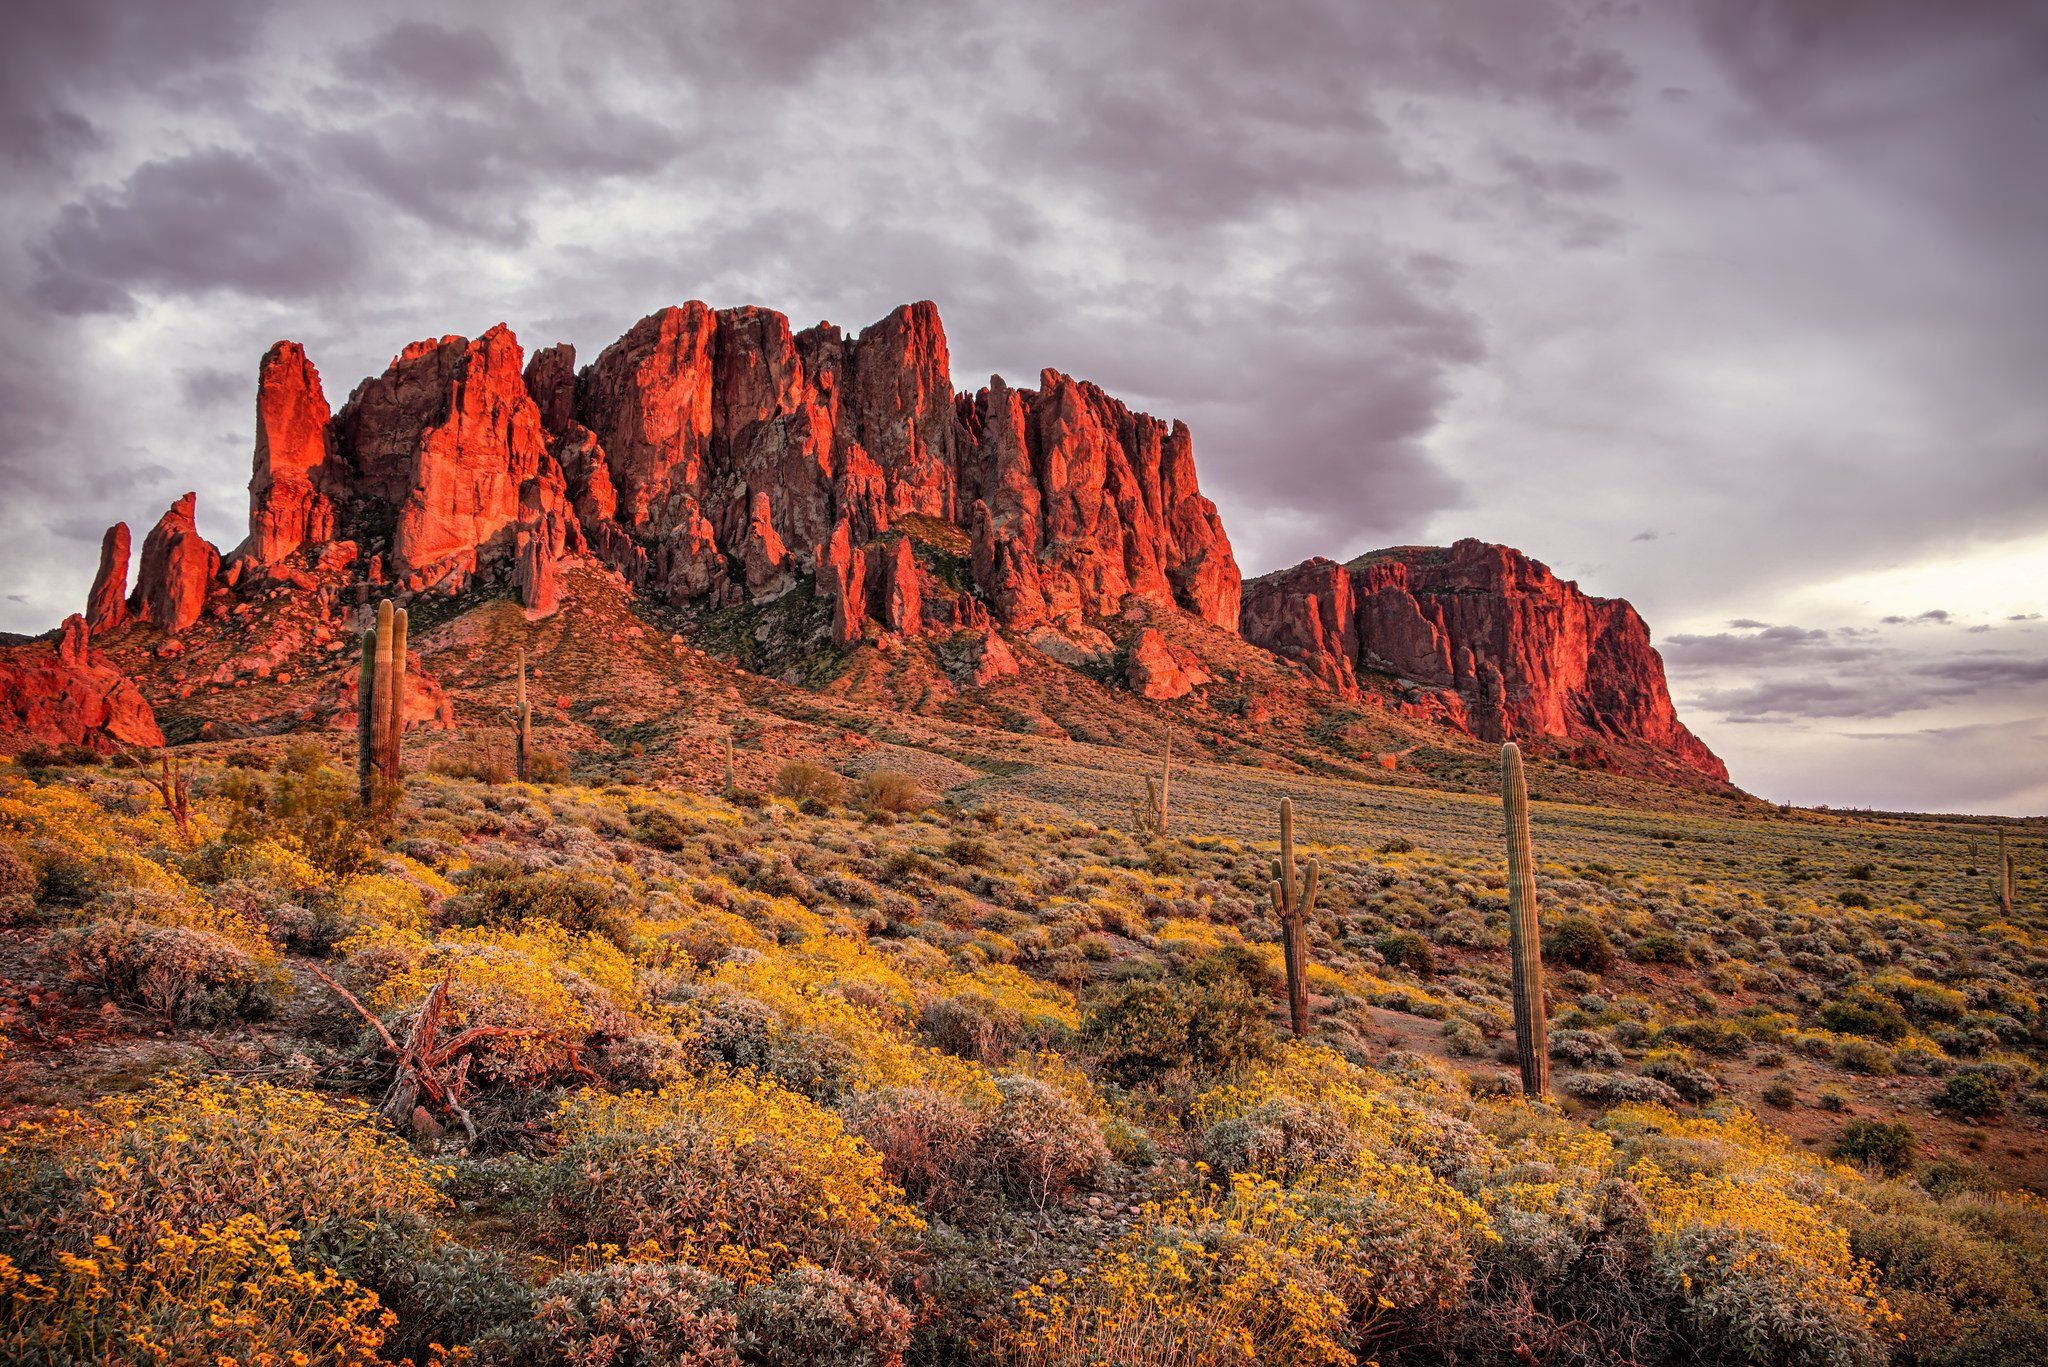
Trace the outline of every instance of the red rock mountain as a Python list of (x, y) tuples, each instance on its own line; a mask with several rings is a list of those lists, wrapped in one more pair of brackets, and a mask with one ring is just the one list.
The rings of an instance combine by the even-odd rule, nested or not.
[[(229, 625), (284, 594), (307, 608), (318, 648), (338, 651), (346, 614), (376, 595), (453, 596), (490, 583), (515, 588), (531, 619), (557, 612), (578, 564), (668, 606), (766, 605), (801, 591), (806, 650), (936, 637), (976, 688), (1018, 675), (1018, 648), (1119, 675), (1130, 690), (1155, 701), (1189, 698), (1217, 681), (1217, 664), (1184, 634), (1147, 627), (1119, 645), (1098, 626), (1185, 612), (1200, 630), (1238, 633), (1290, 659), (1339, 695), (1359, 696), (1362, 671), (1402, 679), (1404, 709), (1491, 740), (1511, 735), (1638, 741), (1715, 780), (1726, 778), (1718, 760), (1676, 720), (1644, 626), (1627, 604), (1588, 598), (1515, 551), (1465, 541), (1450, 550), (1387, 551), (1344, 568), (1319, 560), (1245, 586), (1215, 507), (1199, 490), (1188, 428), (1131, 410), (1093, 385), (1046, 369), (1035, 387), (954, 391), (947, 340), (933, 304), (908, 304), (852, 337), (828, 323), (796, 331), (782, 314), (759, 308), (713, 309), (695, 302), (650, 314), (581, 369), (566, 343), (527, 355), (508, 328), (414, 342), (333, 410), (318, 372), (297, 343), (278, 342), (259, 365), (248, 538), (225, 559), (198, 534), (188, 493), (148, 533), (130, 593), (126, 526), (109, 529), (83, 625), (95, 634), (149, 628), (173, 638), (208, 617)], [(284, 669), (293, 641), (269, 640), (267, 668)]]
[[(648, 316), (579, 372), (566, 344), (525, 357), (509, 329), (412, 344), (329, 418), (319, 376), (294, 343), (276, 345), (261, 365), (249, 539), (234, 558), (250, 572), (267, 573), (311, 548), (350, 542), (369, 582), (421, 593), (457, 593), (488, 574), (507, 574), (537, 615), (558, 605), (564, 560), (587, 552), (667, 603), (767, 601), (807, 581), (833, 606), (840, 645), (877, 629), (908, 636), (1110, 614), (1131, 593), (1235, 628), (1241, 580), (1215, 508), (1198, 490), (1187, 429), (1132, 412), (1094, 387), (1047, 370), (1037, 390), (1012, 390), (998, 379), (976, 396), (954, 393), (944, 330), (931, 303), (905, 306), (851, 339), (827, 323), (795, 333), (783, 315), (760, 308), (714, 310), (693, 302)], [(941, 583), (914, 555), (903, 534), (923, 521), (968, 534), (968, 585)]]
[(1662, 666), (1641, 616), (1625, 601), (1592, 597), (1513, 548), (1466, 539), (1448, 548), (1406, 547), (1370, 553), (1344, 566), (1318, 558), (1246, 584), (1242, 628), (1247, 640), (1300, 663), (1323, 684), (1345, 696), (1359, 696), (1362, 674), (1387, 676), (1403, 689), (1412, 707), (1488, 741), (1533, 737), (1644, 743), (1716, 781), (1726, 782), (1726, 766), (1677, 719)]

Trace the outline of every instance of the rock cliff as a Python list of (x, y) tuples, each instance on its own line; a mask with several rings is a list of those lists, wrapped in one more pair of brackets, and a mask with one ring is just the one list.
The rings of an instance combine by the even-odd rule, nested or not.
[(160, 746), (165, 742), (150, 706), (135, 683), (90, 645), (90, 634), (84, 617), (76, 614), (65, 621), (56, 642), (35, 641), (0, 649), (0, 752), (12, 752), (32, 742), (80, 744), (105, 753), (126, 746)]
[(1727, 780), (1725, 765), (1676, 718), (1658, 653), (1640, 616), (1626, 601), (1594, 598), (1513, 548), (1466, 539), (1448, 548), (1408, 547), (1374, 552), (1343, 566), (1318, 558), (1245, 584), (1243, 631), (1247, 639), (1300, 664), (1321, 683), (1346, 696), (1359, 696), (1362, 674), (1392, 676), (1413, 708), (1492, 742), (1519, 737), (1640, 742), (1717, 781)]

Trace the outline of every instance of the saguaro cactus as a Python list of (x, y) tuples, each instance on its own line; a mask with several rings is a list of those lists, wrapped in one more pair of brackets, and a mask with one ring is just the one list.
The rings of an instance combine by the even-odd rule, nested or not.
[(379, 604), (376, 627), (365, 633), (358, 698), (358, 773), (360, 798), (367, 805), (373, 800), (378, 782), (397, 784), (401, 775), (404, 682), (407, 654), (407, 614), (387, 599)]
[(725, 792), (729, 794), (736, 792), (738, 788), (736, 773), (735, 745), (733, 734), (729, 730), (724, 738), (725, 770)]
[(1296, 1037), (1307, 1033), (1307, 997), (1305, 983), (1307, 960), (1305, 923), (1314, 906), (1319, 880), (1319, 861), (1308, 858), (1299, 877), (1294, 856), (1292, 799), (1283, 797), (1280, 805), (1281, 851), (1272, 868), (1271, 894), (1276, 914), (1281, 924), (1283, 955), (1285, 961), (1290, 1022)]
[(1161, 775), (1156, 781), (1148, 776), (1146, 780), (1146, 807), (1143, 813), (1145, 824), (1152, 831), (1163, 836), (1167, 831), (1170, 815), (1171, 737), (1169, 732), (1164, 739)]
[(1547, 1028), (1543, 995), (1542, 968), (1526, 786), (1519, 749), (1512, 741), (1502, 748), (1502, 789), (1508, 862), (1509, 922), (1513, 977), (1513, 1010), (1520, 1077), (1525, 1094), (1534, 1097), (1545, 1095), (1548, 1087)]
[(531, 710), (526, 687), (526, 654), (522, 647), (518, 653), (518, 665), (516, 699), (512, 712), (515, 734), (514, 741), (516, 778), (522, 782), (530, 781), (531, 731)]
[(2012, 911), (2013, 891), (2013, 874), (2012, 857), (2007, 847), (2005, 834), (2001, 829), (1999, 839), (2000, 877), (2000, 902), (2002, 915), (2010, 916)]

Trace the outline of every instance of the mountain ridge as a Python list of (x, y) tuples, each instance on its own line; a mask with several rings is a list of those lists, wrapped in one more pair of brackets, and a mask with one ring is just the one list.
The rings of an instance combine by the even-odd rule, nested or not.
[[(826, 322), (800, 330), (765, 307), (714, 309), (696, 301), (652, 312), (581, 368), (567, 343), (526, 352), (508, 326), (412, 342), (331, 408), (319, 370), (298, 343), (280, 340), (259, 363), (248, 538), (224, 556), (198, 534), (188, 494), (147, 533), (131, 590), (127, 525), (109, 528), (83, 620), (92, 634), (157, 632), (143, 675), (201, 621), (237, 622), (283, 588), (311, 609), (297, 636), (211, 680), (139, 684), (155, 698), (276, 669), (308, 642), (329, 662), (374, 597), (441, 601), (510, 590), (534, 620), (561, 610), (572, 570), (587, 565), (656, 608), (772, 617), (760, 655), (786, 677), (817, 677), (837, 654), (915, 644), (941, 654), (950, 686), (981, 690), (1018, 675), (1020, 651), (1102, 676), (1150, 701), (1203, 703), (1219, 686), (1218, 641), (1172, 628), (1181, 614), (1273, 653), (1305, 686), (1481, 741), (1553, 739), (1559, 757), (1597, 767), (1638, 765), (1721, 786), (1727, 770), (1676, 718), (1648, 632), (1626, 601), (1592, 599), (1516, 550), (1474, 543), (1372, 552), (1343, 568), (1321, 559), (1244, 582), (1220, 514), (1200, 489), (1189, 428), (1132, 410), (1093, 384), (1047, 368), (1029, 390), (995, 377), (973, 393), (953, 389), (949, 347), (935, 304), (906, 304), (853, 336)], [(1454, 591), (1430, 567), (1447, 555), (1462, 578)]]

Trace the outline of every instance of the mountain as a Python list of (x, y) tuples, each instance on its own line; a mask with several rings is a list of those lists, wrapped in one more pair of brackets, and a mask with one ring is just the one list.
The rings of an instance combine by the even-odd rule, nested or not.
[[(582, 368), (566, 343), (527, 355), (508, 328), (414, 342), (333, 409), (318, 371), (298, 343), (279, 341), (259, 366), (248, 538), (225, 556), (199, 536), (189, 493), (147, 533), (130, 590), (128, 527), (109, 528), (83, 623), (180, 735), (346, 724), (354, 703), (349, 645), (376, 597), (399, 596), (421, 621), (418, 717), (450, 724), (469, 706), (457, 679), (441, 692), (435, 626), (510, 594), (533, 629), (566, 610), (679, 646), (709, 644), (712, 658), (860, 708), (1068, 737), (1148, 735), (1168, 702), (1219, 756), (1256, 751), (1296, 764), (1455, 773), (1487, 743), (1514, 736), (1559, 759), (1706, 788), (1726, 785), (1725, 768), (1676, 718), (1646, 629), (1628, 604), (1589, 598), (1514, 550), (1477, 544), (1380, 552), (1344, 567), (1317, 560), (1245, 585), (1215, 505), (1200, 492), (1189, 429), (1132, 410), (1093, 385), (1047, 369), (1028, 390), (994, 377), (974, 394), (953, 391), (947, 337), (932, 303), (907, 304), (852, 337), (825, 322), (796, 332), (779, 312), (689, 304), (652, 313)], [(664, 663), (658, 695), (693, 686)], [(598, 671), (591, 688), (637, 686)]]
[(1406, 707), (1492, 742), (1538, 735), (1582, 742), (1640, 742), (1716, 781), (1727, 781), (1726, 765), (1678, 720), (1646, 625), (1628, 602), (1591, 597), (1514, 548), (1465, 539), (1449, 547), (1405, 547), (1373, 552), (1342, 566), (1318, 557), (1246, 585), (1242, 630), (1248, 640), (1304, 665), (1316, 679), (1345, 696), (1359, 695), (1361, 675), (1377, 673), (1402, 683)]

